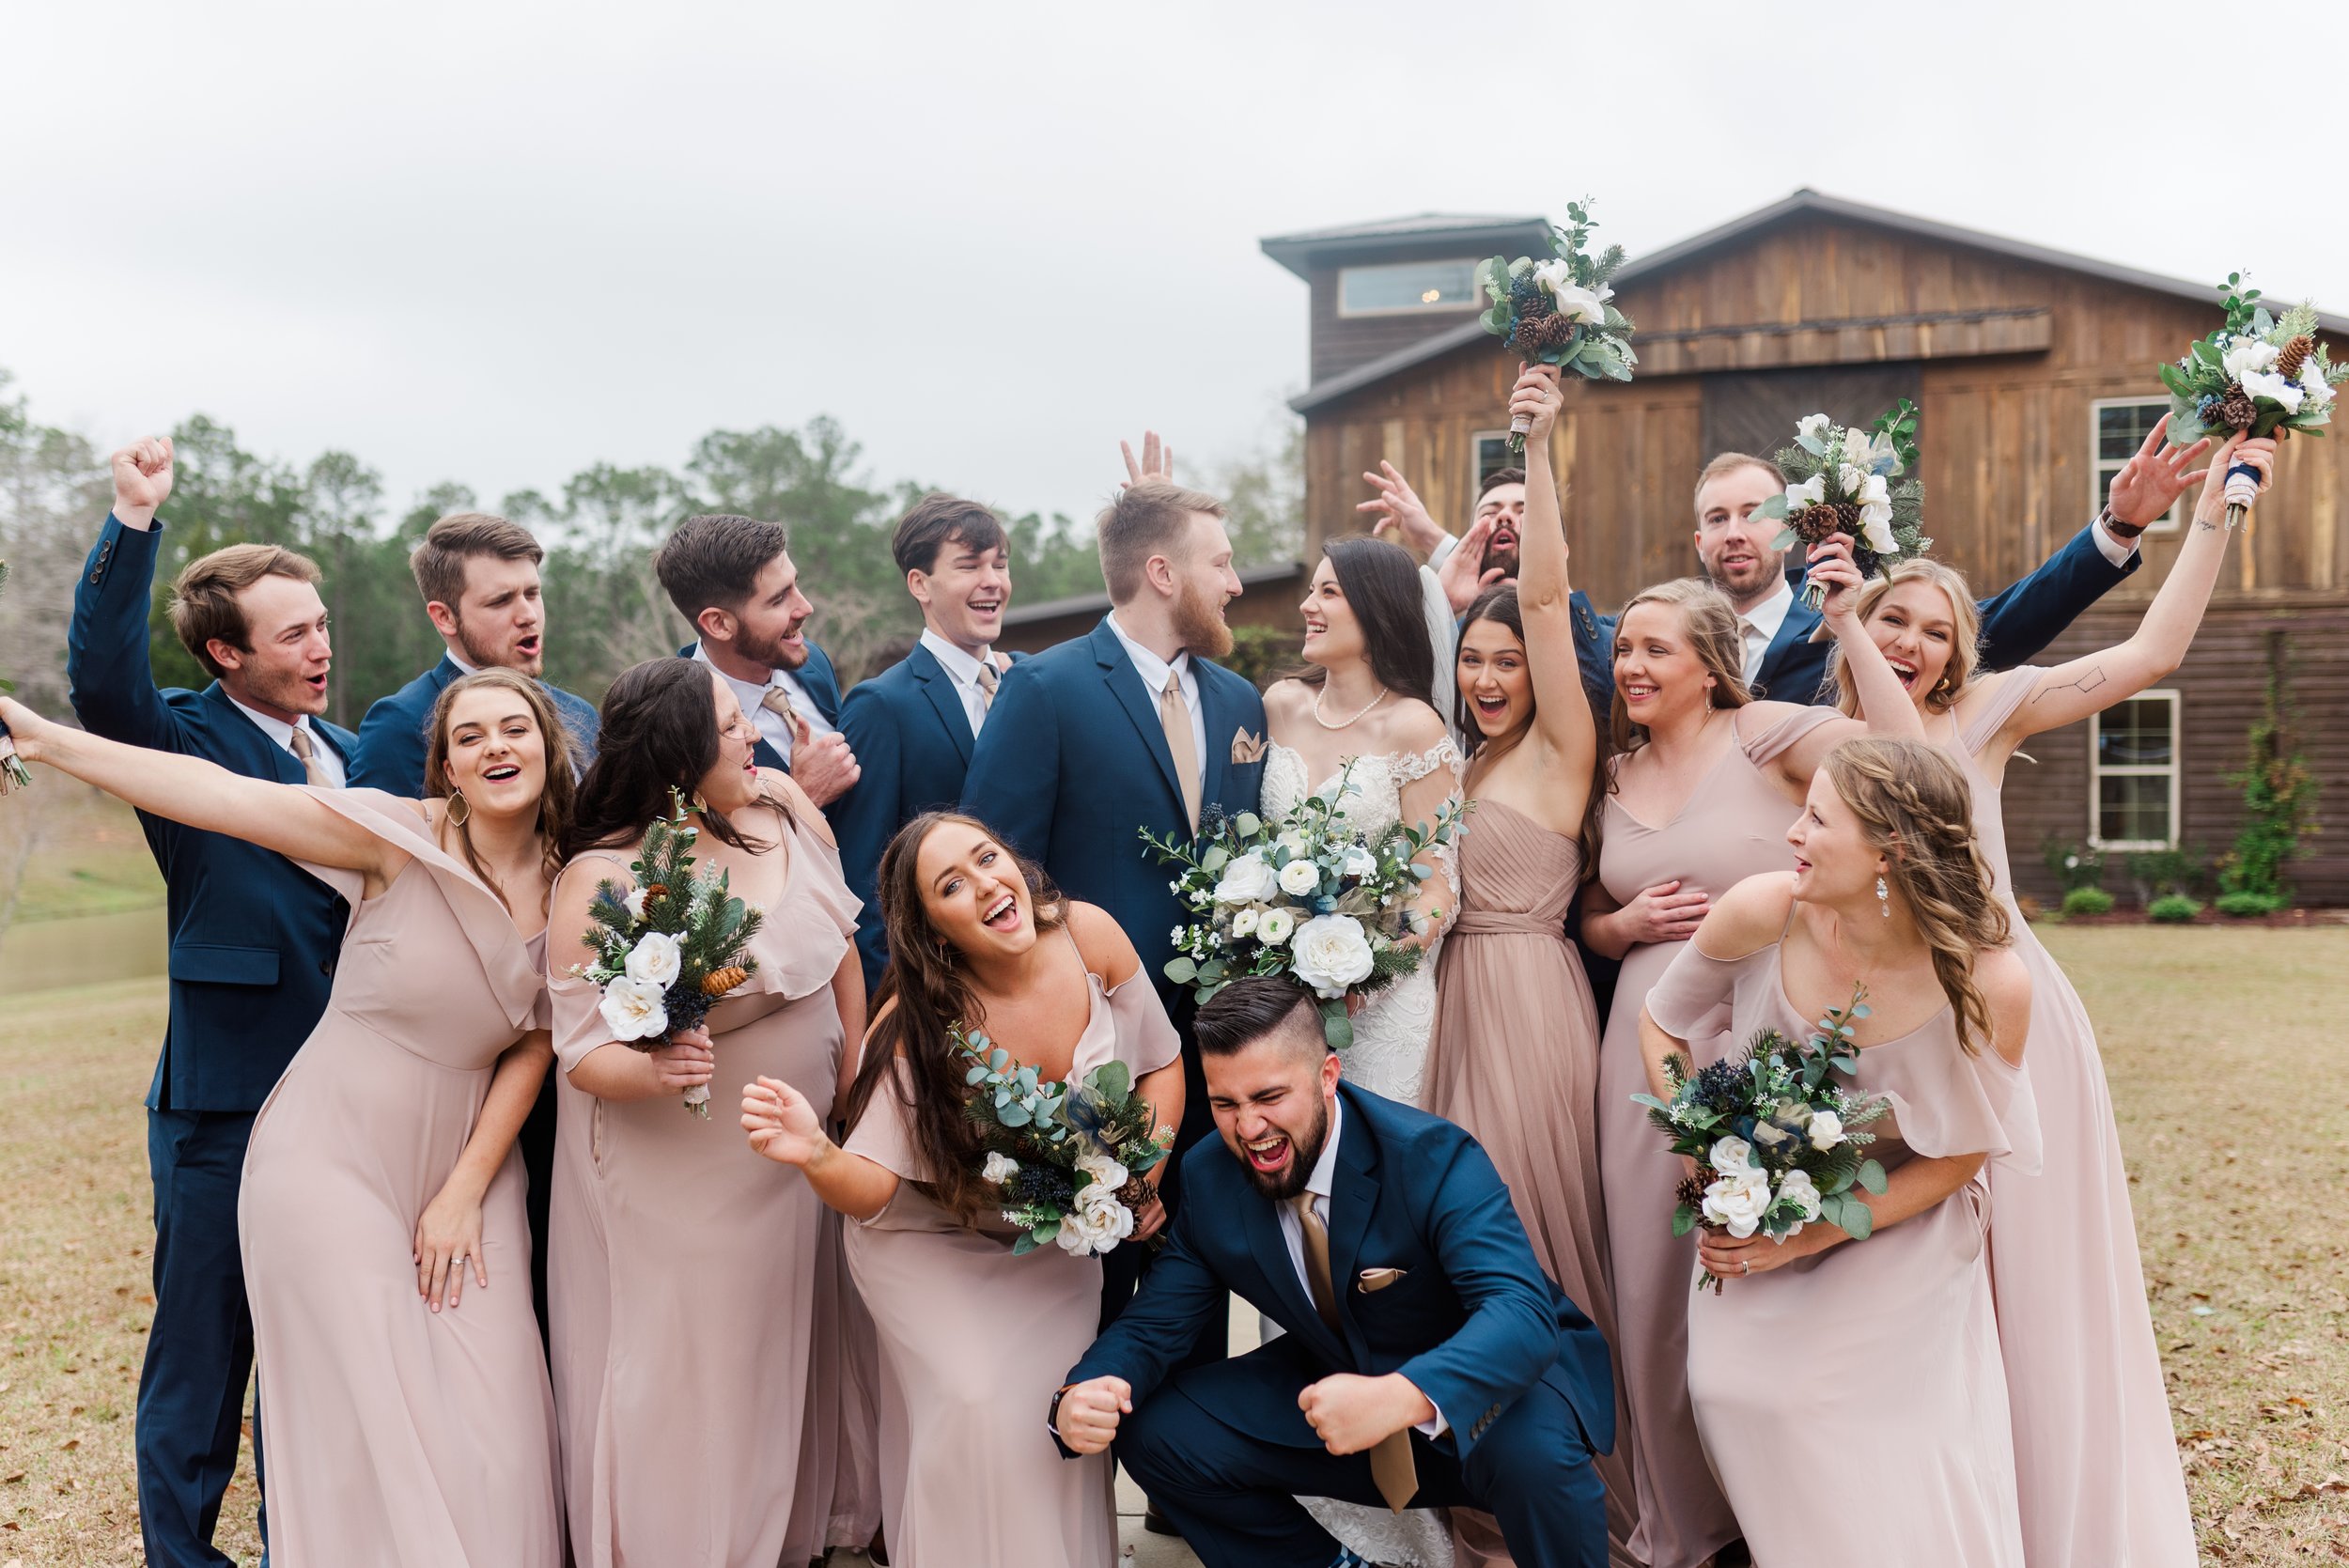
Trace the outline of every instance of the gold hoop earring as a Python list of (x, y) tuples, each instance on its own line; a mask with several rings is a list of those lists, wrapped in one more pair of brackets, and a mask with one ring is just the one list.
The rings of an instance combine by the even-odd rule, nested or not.
[(446, 819), (450, 826), (461, 829), (469, 822), (471, 812), (470, 803), (460, 791), (452, 790), (450, 801), (445, 814)]

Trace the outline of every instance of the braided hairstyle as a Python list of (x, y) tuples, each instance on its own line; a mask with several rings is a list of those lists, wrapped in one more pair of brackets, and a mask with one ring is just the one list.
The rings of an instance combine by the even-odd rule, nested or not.
[(1888, 861), (1887, 879), (1901, 897), (1930, 948), (1935, 972), (1956, 1017), (1959, 1045), (1970, 1055), (1991, 1035), (1988, 1005), (1972, 974), (1976, 953), (2008, 946), (2011, 922), (1994, 892), (1993, 876), (1972, 826), (1970, 789), (1960, 768), (1938, 748), (1919, 740), (1864, 737), (1841, 743), (1822, 765), (1842, 801), (1854, 812), (1870, 842)]
[[(1964, 575), (1945, 564), (1923, 556), (1901, 561), (1862, 587), (1856, 614), (1864, 627), (1887, 596), (1901, 583), (1920, 580), (1941, 589), (1951, 604), (1953, 635), (1947, 665), (1925, 699), (1925, 709), (1937, 715), (1953, 708), (1981, 666), (1981, 619), (1979, 608)], [(1836, 693), (1835, 704), (1846, 716), (1860, 716), (1857, 690), (1844, 681), (1845, 659), (1841, 644), (1830, 647), (1827, 666), (1827, 680)]]

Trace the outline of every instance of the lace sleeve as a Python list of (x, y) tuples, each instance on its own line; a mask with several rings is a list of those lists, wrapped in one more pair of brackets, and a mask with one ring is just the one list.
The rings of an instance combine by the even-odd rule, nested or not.
[[(1398, 792), (1406, 785), (1414, 784), (1441, 769), (1447, 773), (1450, 784), (1446, 804), (1456, 803), (1460, 798), (1465, 761), (1448, 737), (1420, 753), (1390, 757), (1389, 768)], [(1461, 896), (1457, 843), (1436, 845), (1432, 850), (1433, 862), (1449, 893), (1438, 932), (1438, 940), (1457, 916)]]
[(1391, 760), (1392, 774), (1398, 787), (1417, 782), (1441, 768), (1448, 769), (1456, 790), (1462, 779), (1464, 765), (1462, 756), (1448, 737), (1421, 753), (1396, 756)]

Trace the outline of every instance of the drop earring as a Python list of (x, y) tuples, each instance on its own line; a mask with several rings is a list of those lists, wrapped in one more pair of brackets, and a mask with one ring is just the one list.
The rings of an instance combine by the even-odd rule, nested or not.
[(1888, 919), (1890, 915), (1888, 883), (1884, 876), (1879, 875), (1875, 881), (1875, 894), (1879, 901), (1881, 917)]
[(470, 819), (470, 803), (460, 791), (453, 790), (444, 815), (450, 826), (461, 829)]

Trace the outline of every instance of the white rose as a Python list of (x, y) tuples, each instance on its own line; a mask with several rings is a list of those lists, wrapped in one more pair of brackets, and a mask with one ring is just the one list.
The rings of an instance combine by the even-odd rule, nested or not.
[(1364, 846), (1354, 845), (1346, 849), (1340, 869), (1343, 875), (1361, 879), (1366, 879), (1376, 876), (1378, 869), (1378, 857)]
[(1274, 908), (1264, 911), (1257, 923), (1255, 933), (1259, 940), (1268, 946), (1279, 946), (1287, 941), (1295, 929), (1296, 923), (1295, 916), (1287, 909)]
[(1865, 469), (1846, 463), (1839, 467), (1838, 474), (1839, 488), (1846, 498), (1856, 500), (1860, 497), (1870, 480), (1875, 477)]
[(1007, 1183), (1017, 1176), (1020, 1168), (1017, 1162), (999, 1152), (989, 1152), (986, 1157), (982, 1172), (982, 1178), (986, 1181), (1000, 1186)]
[(1063, 1219), (1055, 1241), (1066, 1252), (1078, 1256), (1106, 1252), (1131, 1234), (1134, 1223), (1132, 1213), (1112, 1195), (1096, 1187)]
[(1079, 1157), (1075, 1168), (1100, 1189), (1112, 1194), (1125, 1186), (1129, 1178), (1129, 1172), (1124, 1165), (1110, 1156), (1097, 1152), (1092, 1152)]
[(1258, 903), (1270, 898), (1276, 885), (1276, 876), (1270, 864), (1259, 856), (1250, 853), (1237, 858), (1227, 864), (1213, 894), (1215, 902), (1227, 906)]
[(1309, 920), (1298, 928), (1292, 947), (1291, 966), (1298, 978), (1323, 998), (1342, 997), (1347, 987), (1368, 978), (1374, 968), (1372, 946), (1360, 921), (1349, 915), (1327, 915)]
[(623, 1041), (653, 1038), (666, 1033), (669, 1025), (664, 1004), (665, 986), (623, 976), (606, 986), (598, 1007), (614, 1039)]
[(1799, 511), (1806, 507), (1822, 504), (1826, 497), (1827, 482), (1825, 474), (1821, 474), (1798, 484), (1788, 486), (1785, 493), (1789, 512)]
[(1890, 499), (1889, 485), (1884, 476), (1871, 473), (1866, 474), (1852, 498), (1864, 506), (1889, 506)]
[(1757, 1171), (1739, 1175), (1722, 1177), (1706, 1188), (1702, 1206), (1703, 1217), (1708, 1222), (1726, 1229), (1731, 1235), (1742, 1239), (1753, 1235), (1773, 1200), (1767, 1177)]
[(1230, 927), (1231, 936), (1236, 939), (1248, 937), (1256, 931), (1261, 912), (1253, 908), (1242, 908), (1233, 916)]
[(1825, 1152), (1840, 1144), (1844, 1140), (1844, 1129), (1839, 1114), (1831, 1110), (1821, 1110), (1813, 1112), (1808, 1130), (1809, 1141), (1815, 1150)]
[(2271, 371), (2253, 371), (2243, 374), (2239, 379), (2244, 392), (2255, 397), (2265, 397), (2280, 405), (2289, 412), (2297, 412), (2305, 394), (2300, 384)]
[(2333, 400), (2336, 389), (2326, 380), (2324, 367), (2312, 352), (2304, 358), (2298, 378), (2305, 394), (2320, 407)]
[(1305, 854), (1309, 846), (1303, 833), (1296, 830), (1289, 830), (1281, 833), (1275, 841), (1275, 847), (1287, 851), (1293, 856)]
[(1820, 1195), (1811, 1176), (1802, 1170), (1787, 1172), (1781, 1179), (1777, 1196), (1780, 1202), (1791, 1200), (1800, 1204), (1802, 1221), (1808, 1222), (1819, 1219), (1821, 1212)]
[(1282, 892), (1293, 897), (1303, 897), (1315, 893), (1320, 884), (1320, 867), (1309, 858), (1292, 861), (1281, 868), (1278, 877), (1278, 886)]
[(665, 988), (677, 979), (681, 967), (681, 944), (676, 937), (657, 932), (647, 932), (639, 939), (625, 961), (624, 969), (627, 979)]
[(1568, 283), (1553, 289), (1556, 312), (1571, 320), (1596, 327), (1605, 325), (1606, 302), (1611, 295), (1611, 289), (1603, 285), (1593, 288)]
[(645, 908), (647, 891), (639, 887), (628, 893), (623, 901), (625, 908), (631, 920), (642, 920), (645, 916)]
[(1728, 1135), (1716, 1142), (1708, 1157), (1708, 1162), (1715, 1171), (1726, 1176), (1742, 1175), (1755, 1171), (1751, 1146), (1745, 1140)]
[(1802, 417), (1797, 424), (1797, 439), (1814, 439), (1824, 443), (1828, 432), (1833, 428), (1828, 416), (1822, 412)]
[(2279, 350), (2274, 346), (2253, 336), (2244, 336), (2236, 339), (2222, 351), (2222, 365), (2227, 376), (2235, 380), (2248, 381), (2248, 374), (2269, 370), (2279, 359)]
[(1861, 506), (1860, 526), (1863, 540), (1869, 549), (1880, 555), (1894, 553), (1898, 549), (1898, 541), (1892, 527), (1892, 511), (1890, 504), (1865, 504)]

